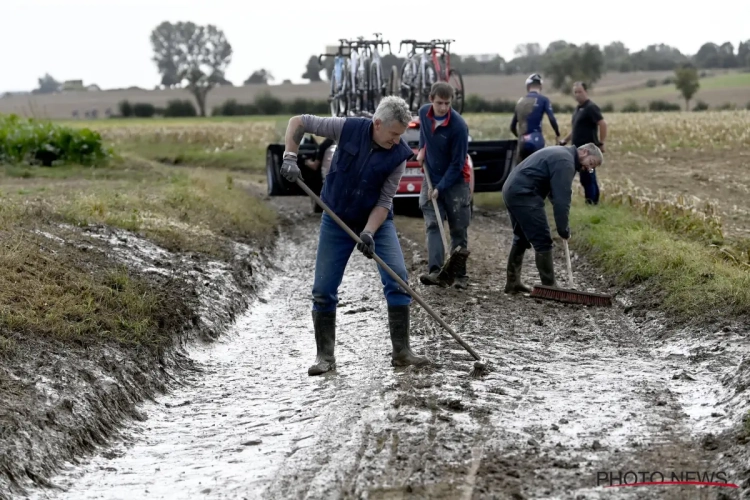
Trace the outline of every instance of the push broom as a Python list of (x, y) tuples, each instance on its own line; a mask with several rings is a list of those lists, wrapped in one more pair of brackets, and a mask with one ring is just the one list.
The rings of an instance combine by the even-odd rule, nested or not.
[(535, 285), (532, 290), (530, 297), (553, 300), (561, 302), (597, 306), (612, 306), (612, 295), (584, 292), (576, 290), (573, 281), (572, 268), (568, 244), (568, 240), (563, 240), (563, 244), (566, 258), (568, 277), (568, 281), (570, 288), (566, 289), (557, 287), (541, 285)]
[[(470, 373), (470, 378), (478, 378), (487, 374), (489, 370), (487, 364), (446, 322), (399, 276), (374, 252), (373, 258), (399, 285), (421, 305), (429, 315), (433, 317), (456, 341), (474, 357), (475, 361), (474, 366)], [(297, 185), (310, 197), (357, 243), (361, 243), (361, 239), (299, 178), (296, 181)]]

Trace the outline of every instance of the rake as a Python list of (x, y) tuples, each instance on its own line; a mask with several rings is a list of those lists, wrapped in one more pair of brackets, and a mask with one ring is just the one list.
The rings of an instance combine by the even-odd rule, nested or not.
[(579, 291), (574, 289), (572, 270), (569, 249), (567, 240), (563, 240), (563, 244), (566, 257), (568, 276), (568, 281), (571, 288), (567, 289), (543, 285), (534, 285), (530, 297), (552, 300), (567, 303), (597, 306), (612, 306), (612, 296), (607, 294), (599, 294)]

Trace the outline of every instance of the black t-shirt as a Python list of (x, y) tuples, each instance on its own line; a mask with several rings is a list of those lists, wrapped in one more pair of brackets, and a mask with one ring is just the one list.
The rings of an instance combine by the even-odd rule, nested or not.
[(604, 118), (598, 106), (590, 100), (588, 100), (577, 107), (572, 118), (572, 144), (578, 147), (588, 143), (593, 143), (599, 147), (601, 144), (598, 139), (598, 122)]

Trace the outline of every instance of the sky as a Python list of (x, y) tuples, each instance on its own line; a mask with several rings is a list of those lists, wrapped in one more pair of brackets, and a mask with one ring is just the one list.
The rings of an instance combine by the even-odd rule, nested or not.
[[(682, 2), (645, 0), (581, 2), (539, 0), (523, 4), (486, 0), (430, 0), (420, 12), (411, 6), (421, 3), (387, 0), (379, 3), (349, 0), (326, 0), (321, 2), (293, 0), (2, 0), (0, 42), (4, 66), (0, 78), (0, 92), (30, 90), (38, 86), (38, 78), (48, 72), (59, 81), (83, 79), (84, 85), (97, 84), (103, 89), (133, 86), (153, 88), (161, 79), (151, 58), (150, 32), (163, 21), (192, 21), (198, 24), (213, 24), (224, 31), (234, 51), (226, 76), (238, 86), (256, 69), (267, 68), (279, 83), (286, 79), (302, 83), (301, 74), (310, 55), (324, 52), (327, 45), (336, 45), (339, 38), (371, 37), (372, 33), (380, 31), (396, 53), (401, 39), (455, 38), (451, 50), (460, 55), (497, 53), (509, 60), (517, 43), (538, 42), (543, 48), (552, 41), (562, 39), (574, 43), (597, 43), (602, 46), (619, 39), (634, 52), (656, 42), (678, 47), (683, 53), (694, 54), (705, 41), (734, 43), (750, 39), (750, 0), (715, 0), (691, 10)], [(518, 11), (529, 11), (530, 23), (521, 23)]]

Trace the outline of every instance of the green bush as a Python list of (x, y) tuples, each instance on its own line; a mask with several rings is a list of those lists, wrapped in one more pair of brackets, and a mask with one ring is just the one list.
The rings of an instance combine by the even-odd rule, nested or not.
[(629, 100), (621, 110), (622, 113), (636, 113), (641, 112), (641, 108), (635, 100)]
[(168, 101), (166, 108), (160, 113), (165, 117), (194, 117), (198, 115), (197, 109), (191, 100), (183, 100), (175, 99)]
[(274, 96), (267, 91), (266, 91), (255, 96), (254, 103), (261, 115), (274, 115), (281, 114), (284, 110), (284, 103), (279, 98)]
[(23, 120), (16, 115), (0, 115), (0, 162), (9, 164), (22, 163), (51, 166), (67, 163), (72, 163), (86, 165), (93, 165), (104, 161), (109, 153), (103, 146), (100, 134), (87, 128), (77, 129), (52, 123), (47, 121), (39, 121), (32, 119)]
[(663, 100), (653, 100), (649, 102), (648, 109), (650, 111), (656, 112), (675, 111), (680, 111), (681, 109), (680, 105), (678, 104)]
[(133, 114), (133, 110), (132, 106), (128, 100), (122, 100), (118, 105), (121, 117), (131, 117)]
[(607, 102), (605, 105), (600, 108), (603, 113), (612, 113), (615, 111), (614, 104), (611, 102)]
[(749, 110), (750, 110), (750, 101), (748, 101), (746, 105), (746, 109)]
[(149, 103), (136, 103), (132, 105), (133, 116), (143, 118), (148, 118), (153, 117), (156, 113), (156, 108), (153, 104)]
[(655, 79), (649, 79), (646, 83), (646, 87), (653, 88), (651, 87), (655, 87), (658, 85), (658, 81)]
[(698, 100), (693, 108), (693, 111), (704, 111), (709, 109), (709, 105), (703, 101), (702, 100)]

